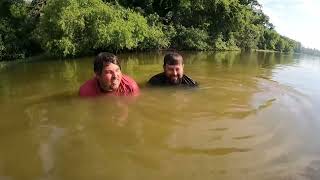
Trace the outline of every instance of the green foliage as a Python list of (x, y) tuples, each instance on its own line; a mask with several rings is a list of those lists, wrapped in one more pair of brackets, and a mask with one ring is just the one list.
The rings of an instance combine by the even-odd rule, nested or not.
[(226, 50), (228, 49), (227, 46), (226, 42), (223, 40), (223, 35), (220, 33), (216, 38), (214, 41), (214, 49), (217, 50)]
[[(163, 24), (172, 26), (176, 31), (175, 35), (171, 40), (171, 46), (175, 48), (182, 49), (208, 50), (212, 49), (219, 50), (235, 50), (240, 48), (246, 50), (257, 48), (276, 50), (275, 46), (280, 36), (276, 31), (272, 30), (274, 27), (269, 21), (269, 17), (264, 14), (261, 10), (261, 6), (257, 0), (198, 0), (178, 0), (174, 4), (172, 0), (146, 0), (148, 5), (143, 2), (122, 0), (122, 1), (109, 0), (108, 2), (119, 3), (123, 6), (135, 9), (138, 9), (146, 15), (151, 14), (157, 14), (161, 19)], [(291, 46), (286, 49), (289, 50)]]
[(265, 30), (264, 30), (263, 34), (260, 38), (259, 46), (257, 46), (261, 49), (277, 50), (276, 49), (276, 44), (279, 40), (280, 39), (280, 35), (274, 30), (271, 30), (267, 29)]
[(37, 53), (39, 50), (37, 44), (33, 39), (32, 32), (35, 27), (30, 21), (30, 19), (28, 15), (30, 7), (28, 3), (22, 0), (5, 0), (0, 3), (0, 11), (1, 9), (0, 18), (1, 18), (0, 23), (0, 60), (5, 60), (20, 59), (33, 54)]
[(191, 50), (207, 50), (211, 47), (208, 44), (209, 36), (207, 32), (198, 28), (192, 28), (194, 27), (189, 28), (183, 27), (185, 26), (181, 26), (177, 28), (177, 33), (175, 37), (174, 41), (176, 44), (174, 45), (180, 49)]
[(71, 56), (76, 56), (86, 54), (96, 50), (116, 51), (123, 50), (144, 49), (166, 47), (169, 43), (164, 34), (161, 27), (156, 25), (149, 25), (146, 18), (130, 9), (126, 9), (118, 5), (113, 5), (97, 0), (49, 0), (43, 11), (43, 15), (40, 19), (40, 23), (37, 30), (38, 38), (43, 48), (51, 55), (64, 57)]
[(1, 20), (0, 21), (0, 59), (8, 59), (15, 58), (11, 56), (15, 56), (19, 53), (15, 53), (18, 51), (17, 46), (14, 46), (19, 43), (18, 40), (18, 39), (15, 34), (16, 33), (14, 29), (12, 28), (7, 20), (3, 19)]
[(226, 51), (239, 50), (238, 46), (236, 45), (236, 41), (233, 35), (233, 33), (230, 33), (228, 36), (228, 38), (224, 38), (222, 34), (223, 33), (219, 33), (215, 39), (214, 40), (214, 44), (213, 46), (215, 50), (222, 51)]
[(279, 39), (276, 44), (275, 46), (276, 50), (282, 52), (283, 51), (286, 44), (284, 43), (286, 43), (283, 39)]
[(142, 0), (138, 1), (120, 0), (34, 0), (30, 1), (18, 0), (1, 0), (0, 5), (0, 60), (20, 58), (44, 51), (51, 55), (61, 57), (70, 57), (86, 55), (99, 51), (126, 51), (169, 48), (192, 50), (238, 50), (263, 49), (284, 52), (301, 52), (302, 47), (300, 43), (289, 38), (282, 36), (274, 30), (274, 26), (269, 21), (269, 17), (262, 12), (261, 6), (257, 0)]

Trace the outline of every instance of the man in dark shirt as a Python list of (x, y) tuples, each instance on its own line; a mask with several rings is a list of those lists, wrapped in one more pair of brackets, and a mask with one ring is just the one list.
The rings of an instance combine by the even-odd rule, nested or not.
[(158, 74), (152, 77), (147, 83), (153, 86), (180, 86), (193, 87), (197, 87), (198, 83), (186, 75), (184, 73), (184, 69), (183, 71), (184, 66), (183, 62), (183, 58), (180, 54), (173, 52), (174, 53), (169, 53), (165, 55), (164, 59), (164, 63), (163, 66), (164, 72)]

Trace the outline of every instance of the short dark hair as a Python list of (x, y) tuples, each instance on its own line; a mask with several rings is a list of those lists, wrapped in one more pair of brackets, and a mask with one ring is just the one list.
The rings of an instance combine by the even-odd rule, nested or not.
[(94, 72), (98, 74), (101, 74), (104, 67), (109, 64), (112, 63), (119, 66), (121, 70), (120, 60), (114, 54), (106, 52), (100, 52), (95, 58), (93, 63), (94, 67)]
[(180, 54), (175, 52), (171, 52), (171, 53), (166, 54), (164, 58), (164, 61), (163, 66), (168, 65), (176, 65), (181, 63), (182, 65), (183, 63), (183, 58)]

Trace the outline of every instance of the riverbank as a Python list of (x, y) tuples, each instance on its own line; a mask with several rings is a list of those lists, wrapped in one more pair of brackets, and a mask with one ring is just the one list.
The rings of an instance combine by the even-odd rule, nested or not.
[[(77, 57), (90, 54), (98, 50), (105, 50), (113, 52), (157, 49), (174, 47), (179, 49), (204, 51), (209, 50), (228, 50), (236, 48), (245, 49), (270, 49), (289, 52), (293, 51), (299, 52), (301, 48), (301, 43), (280, 34), (270, 27), (269, 17), (261, 11), (256, 12), (256, 8), (260, 7), (256, 1), (233, 1), (229, 0), (221, 1), (200, 1), (194, 4), (193, 1), (187, 0), (179, 3), (156, 1), (150, 1), (149, 5), (143, 2), (121, 1), (106, 1), (97, 0), (69, 1), (61, 0), (49, 1), (42, 0), (38, 1), (23, 1), (16, 3), (9, 1), (0, 7), (1, 17), (5, 20), (0, 22), (0, 34), (4, 35), (0, 39), (0, 59), (12, 59), (32, 55), (36, 53), (45, 52), (56, 57)], [(232, 11), (222, 11), (218, 9), (232, 9)], [(48, 2), (40, 5), (36, 2)]]
[(271, 50), (255, 49), (251, 50), (254, 52), (264, 52), (277, 53), (283, 53), (283, 52)]

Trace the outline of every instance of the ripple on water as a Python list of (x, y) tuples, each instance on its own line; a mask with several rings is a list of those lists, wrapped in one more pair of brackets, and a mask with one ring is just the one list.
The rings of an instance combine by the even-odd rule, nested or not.
[[(147, 107), (155, 109), (146, 116), (155, 121), (162, 121), (161, 116), (165, 117), (165, 121), (170, 128), (170, 132), (166, 138), (166, 147), (170, 153), (177, 155), (195, 155), (203, 162), (210, 161), (214, 157), (218, 157), (228, 162), (236, 161), (241, 162), (241, 166), (236, 165), (232, 168), (244, 168), (249, 170), (250, 177), (263, 177), (266, 179), (272, 179), (272, 172), (285, 172), (285, 169), (295, 169), (289, 164), (302, 165), (301, 159), (297, 158), (300, 155), (306, 154), (304, 142), (308, 139), (309, 128), (307, 124), (315, 120), (310, 114), (311, 107), (310, 98), (290, 87), (282, 85), (277, 82), (263, 78), (255, 78), (257, 86), (253, 87), (227, 88), (233, 86), (231, 84), (220, 87), (203, 87), (191, 93), (187, 92), (180, 92), (172, 91), (170, 96), (156, 99), (157, 95), (148, 94), (146, 99), (142, 99)], [(221, 168), (221, 171), (228, 172), (229, 170)], [(232, 83), (238, 83), (235, 79)], [(183, 98), (183, 104), (179, 104)], [(294, 171), (290, 172), (294, 177)], [(220, 90), (224, 93), (215, 92)], [(160, 103), (167, 102), (162, 106)], [(168, 109), (173, 110), (166, 113)]]
[(203, 149), (198, 149), (189, 147), (185, 147), (183, 148), (169, 148), (169, 150), (174, 152), (175, 153), (183, 154), (188, 155), (208, 155), (213, 156), (226, 155), (239, 152), (248, 152), (251, 150), (247, 148), (232, 148), (234, 147), (228, 148), (221, 148)]

